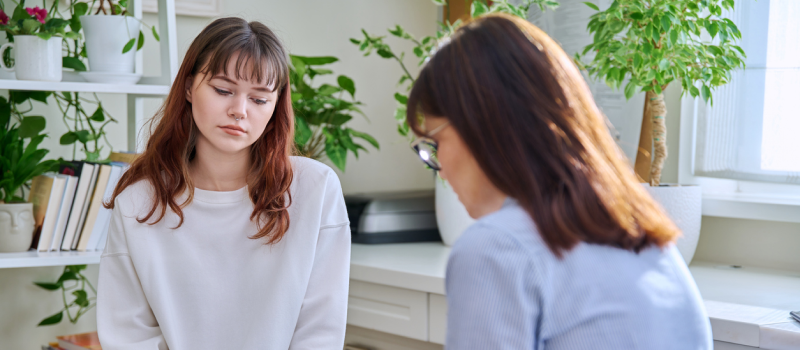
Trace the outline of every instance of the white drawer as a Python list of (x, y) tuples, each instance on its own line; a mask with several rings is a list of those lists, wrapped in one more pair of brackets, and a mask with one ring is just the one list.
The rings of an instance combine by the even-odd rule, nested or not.
[(351, 280), (350, 283), (347, 324), (424, 341), (428, 341), (428, 297), (427, 293)]
[(445, 345), (446, 333), (447, 303), (445, 296), (437, 294), (429, 294), (429, 342)]

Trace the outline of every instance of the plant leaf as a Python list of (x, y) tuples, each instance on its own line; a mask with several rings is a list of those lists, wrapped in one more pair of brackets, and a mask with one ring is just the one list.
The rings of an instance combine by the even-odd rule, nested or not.
[(312, 135), (312, 131), (303, 117), (295, 116), (295, 143), (302, 146), (306, 144), (310, 139)]
[(708, 102), (711, 96), (711, 92), (709, 87), (707, 85), (703, 85), (701, 90), (702, 94), (702, 97), (705, 102)]
[(122, 53), (126, 53), (130, 51), (133, 47), (135, 43), (136, 39), (130, 39), (126, 44), (123, 49)]
[(37, 136), (41, 131), (45, 129), (46, 121), (44, 117), (40, 116), (27, 116), (22, 119), (19, 129), (19, 138), (31, 138)]
[(72, 144), (78, 140), (78, 136), (73, 132), (68, 132), (64, 134), (60, 137), (59, 143), (62, 145), (68, 145)]
[(326, 142), (325, 150), (328, 157), (334, 165), (342, 171), (345, 171), (346, 161), (347, 149), (337, 144), (330, 142)]
[(75, 57), (62, 57), (62, 63), (63, 67), (67, 68), (71, 68), (75, 70), (76, 71), (87, 71), (87, 69), (83, 62), (79, 59)]
[(598, 11), (600, 10), (598, 6), (593, 3), (589, 2), (584, 2), (582, 3), (593, 9), (596, 11)]
[(53, 315), (48, 317), (40, 322), (37, 326), (43, 326), (56, 324), (60, 322), (62, 322), (61, 321), (63, 317), (63, 311), (59, 311), (59, 312)]
[(73, 13), (72, 17), (74, 18), (85, 15), (88, 11), (88, 3), (78, 2), (73, 7)]
[(155, 27), (151, 27), (151, 30), (153, 35), (155, 39), (155, 40), (160, 42), (160, 37)]
[(143, 47), (145, 38), (143, 33), (140, 29), (139, 33), (137, 45), (137, 51), (141, 49)]
[(367, 134), (362, 132), (357, 131), (350, 129), (348, 129), (350, 133), (352, 136), (360, 138), (368, 142), (374, 147), (377, 149), (381, 149), (380, 148), (378, 141), (370, 135)]
[(354, 98), (355, 91), (355, 86), (354, 81), (350, 78), (346, 76), (342, 75), (341, 75), (337, 78), (337, 82), (340, 88), (344, 89), (346, 91)]
[(56, 283), (48, 283), (38, 282), (34, 282), (34, 284), (44, 289), (53, 291), (61, 288), (61, 285)]
[(104, 111), (101, 104), (100, 105), (99, 103), (97, 108), (90, 118), (90, 119), (94, 121), (101, 122), (105, 120)]
[(300, 56), (294, 55), (291, 57), (295, 57), (300, 60), (307, 65), (323, 65), (333, 63), (338, 61), (338, 58), (330, 56), (309, 57), (305, 56)]

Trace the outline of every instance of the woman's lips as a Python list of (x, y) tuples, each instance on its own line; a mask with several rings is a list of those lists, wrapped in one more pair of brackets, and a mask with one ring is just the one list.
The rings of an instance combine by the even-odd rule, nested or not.
[(231, 135), (236, 136), (242, 136), (246, 134), (243, 129), (237, 126), (233, 125), (227, 125), (225, 126), (221, 126), (220, 128), (225, 132)]

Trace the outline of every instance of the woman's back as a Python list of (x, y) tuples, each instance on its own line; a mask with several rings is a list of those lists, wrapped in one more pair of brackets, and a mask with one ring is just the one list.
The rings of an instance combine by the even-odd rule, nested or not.
[(548, 249), (527, 213), (513, 200), (509, 199), (499, 211), (484, 217), (466, 231), (453, 248), (447, 271), (448, 327), (447, 348), (459, 349), (712, 349), (710, 325), (698, 291), (681, 256), (673, 245), (663, 248), (651, 247), (637, 253), (609, 246), (580, 243), (559, 259)]

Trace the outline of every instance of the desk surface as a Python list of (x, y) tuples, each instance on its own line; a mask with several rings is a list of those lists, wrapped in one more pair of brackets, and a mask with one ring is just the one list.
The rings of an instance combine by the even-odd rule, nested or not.
[[(800, 323), (790, 320), (788, 310), (800, 310), (800, 273), (747, 267), (736, 269), (717, 263), (694, 261), (689, 267), (705, 302), (707, 311), (711, 320), (715, 340), (770, 349), (800, 349)], [(437, 294), (445, 294), (444, 281), (447, 259), (451, 249), (438, 242), (375, 245), (352, 244), (351, 279)]]

